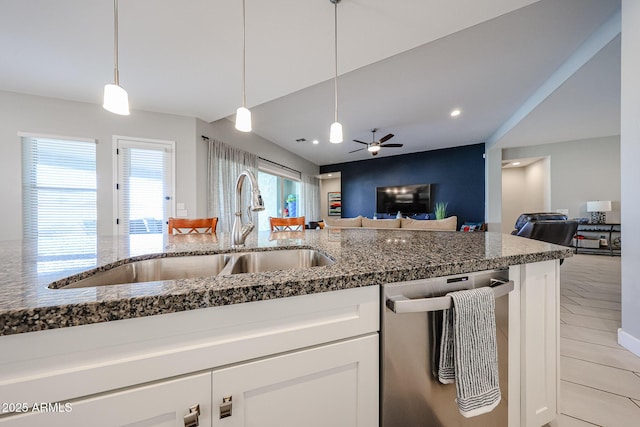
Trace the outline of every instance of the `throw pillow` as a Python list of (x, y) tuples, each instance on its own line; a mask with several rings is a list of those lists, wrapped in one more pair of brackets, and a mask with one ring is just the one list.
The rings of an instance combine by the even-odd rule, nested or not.
[(362, 227), (362, 216), (358, 216), (354, 218), (325, 218), (323, 221), (327, 227)]
[(448, 231), (455, 231), (457, 226), (457, 216), (453, 216), (440, 220), (416, 220), (408, 218), (403, 218), (401, 224), (401, 228), (414, 229), (428, 230), (437, 231), (441, 230)]
[(375, 220), (362, 217), (362, 227), (377, 228), (400, 228), (401, 224), (401, 219), (377, 219)]

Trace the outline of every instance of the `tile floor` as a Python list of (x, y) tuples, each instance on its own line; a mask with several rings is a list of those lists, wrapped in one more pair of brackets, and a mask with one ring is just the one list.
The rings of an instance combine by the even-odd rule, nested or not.
[(640, 426), (640, 357), (636, 356), (617, 344), (617, 330), (620, 326), (620, 300), (621, 296), (620, 257), (579, 254), (566, 260), (561, 267), (561, 354), (560, 417), (550, 427), (577, 427), (584, 426), (625, 427)]

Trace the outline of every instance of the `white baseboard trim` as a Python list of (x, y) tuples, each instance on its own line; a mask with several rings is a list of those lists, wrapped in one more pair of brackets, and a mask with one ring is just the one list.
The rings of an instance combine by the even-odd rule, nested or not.
[(640, 357), (640, 339), (622, 330), (622, 328), (618, 328), (618, 343), (639, 357)]

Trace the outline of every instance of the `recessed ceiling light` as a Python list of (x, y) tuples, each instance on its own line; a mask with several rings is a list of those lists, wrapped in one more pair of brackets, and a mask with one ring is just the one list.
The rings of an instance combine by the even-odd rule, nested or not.
[(328, 177), (332, 177), (332, 174), (328, 174)]
[(452, 110), (450, 114), (452, 117), (456, 117), (460, 115), (461, 114), (461, 110), (457, 109), (453, 109), (455, 110)]
[(518, 162), (514, 162), (510, 164), (513, 166), (518, 166), (522, 163)]
[(316, 139), (315, 139), (311, 142), (315, 145), (319, 144), (319, 141)]

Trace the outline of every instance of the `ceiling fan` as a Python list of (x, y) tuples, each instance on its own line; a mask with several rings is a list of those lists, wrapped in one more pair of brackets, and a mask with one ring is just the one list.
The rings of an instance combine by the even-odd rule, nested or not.
[(403, 144), (396, 143), (386, 144), (384, 143), (395, 136), (392, 134), (388, 134), (378, 140), (375, 139), (375, 134), (378, 129), (376, 128), (371, 129), (372, 134), (372, 142), (368, 143), (357, 140), (353, 140), (354, 142), (366, 145), (366, 147), (351, 151), (349, 153), (357, 152), (365, 149), (366, 148), (373, 156), (377, 155), (381, 148), (386, 147), (402, 147)]

